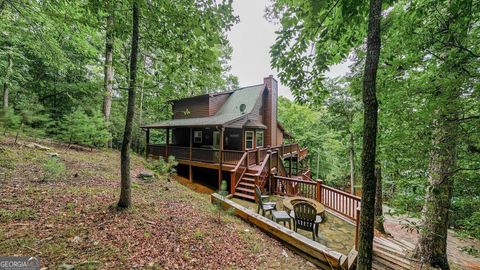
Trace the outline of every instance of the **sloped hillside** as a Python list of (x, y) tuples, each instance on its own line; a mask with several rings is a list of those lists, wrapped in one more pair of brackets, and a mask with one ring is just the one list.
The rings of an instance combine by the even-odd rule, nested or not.
[(196, 193), (174, 181), (167, 181), (166, 177), (147, 182), (135, 177), (145, 168), (141, 157), (134, 156), (132, 161), (133, 197), (134, 207), (130, 210), (118, 212), (114, 207), (119, 195), (119, 154), (115, 151), (66, 150), (66, 146), (44, 141), (37, 142), (51, 149), (41, 149), (24, 141), (16, 146), (11, 138), (0, 138), (0, 250), (3, 255), (34, 255), (40, 257), (42, 265), (51, 269), (76, 267), (74, 269), (314, 269), (313, 265), (286, 249), (280, 244), (254, 228), (211, 205), (207, 195)]

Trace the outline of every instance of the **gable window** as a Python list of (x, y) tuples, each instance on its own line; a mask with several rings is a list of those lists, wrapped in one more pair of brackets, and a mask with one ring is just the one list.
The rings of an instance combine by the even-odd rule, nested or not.
[(246, 131), (245, 134), (245, 149), (253, 149), (253, 144), (254, 138), (253, 140), (254, 134), (254, 132), (252, 131)]
[(257, 131), (256, 132), (256, 147), (263, 147), (264, 145), (264, 132), (263, 130), (259, 130)]
[(194, 131), (194, 143), (202, 143), (202, 131)]

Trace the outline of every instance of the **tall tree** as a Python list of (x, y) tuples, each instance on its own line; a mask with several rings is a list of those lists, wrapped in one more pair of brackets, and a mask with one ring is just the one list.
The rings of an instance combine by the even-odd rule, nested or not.
[(367, 270), (372, 268), (372, 251), (373, 245), (375, 197), (376, 191), (375, 163), (376, 153), (377, 125), (378, 104), (376, 94), (376, 78), (381, 45), (380, 25), (381, 17), (381, 0), (370, 0), (370, 7), (368, 25), (367, 46), (365, 62), (363, 86), (364, 119), (363, 130), (362, 169), (362, 197), (361, 204), (359, 246), (357, 262), (357, 269), (363, 269)]
[(115, 6), (115, 1), (106, 1), (106, 11), (107, 13), (105, 27), (105, 56), (104, 65), (104, 88), (103, 108), (103, 113), (106, 123), (110, 120), (112, 100), (114, 78), (113, 57), (114, 52), (115, 34), (114, 26)]
[(9, 103), (9, 89), (10, 77), (12, 72), (13, 62), (12, 58), (12, 54), (10, 51), (8, 54), (8, 62), (6, 70), (6, 73), (3, 82), (3, 109), (6, 110), (8, 109)]
[(379, 162), (378, 161), (375, 169), (376, 185), (375, 210), (374, 209), (375, 214), (375, 220), (374, 225), (375, 229), (379, 231), (380, 233), (385, 234), (386, 232), (384, 226), (383, 205), (383, 198), (382, 191), (383, 193), (382, 184), (382, 174), (381, 163)]
[(132, 35), (131, 42), (130, 65), (130, 77), (128, 91), (128, 99), (123, 140), (121, 151), (121, 192), (118, 207), (123, 208), (127, 208), (131, 206), (131, 192), (130, 169), (130, 148), (132, 137), (132, 130), (135, 108), (135, 104), (136, 86), (138, 49), (139, 41), (139, 14), (140, 10), (138, 1), (134, 0), (132, 10)]

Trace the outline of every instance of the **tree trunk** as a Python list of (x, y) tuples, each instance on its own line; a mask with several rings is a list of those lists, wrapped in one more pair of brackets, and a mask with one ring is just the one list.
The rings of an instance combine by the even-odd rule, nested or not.
[(114, 32), (114, 12), (112, 4), (107, 4), (107, 9), (108, 15), (106, 19), (106, 26), (105, 49), (104, 77), (104, 88), (103, 113), (106, 122), (108, 122), (110, 118), (111, 112), (112, 97), (113, 89), (114, 75), (113, 62), (114, 40), (115, 39)]
[(375, 208), (375, 219), (374, 226), (380, 233), (385, 234), (386, 234), (386, 232), (384, 226), (383, 205), (382, 184), (382, 180), (381, 165), (382, 164), (378, 163), (375, 170), (376, 182), (376, 187)]
[(349, 132), (350, 138), (350, 176), (351, 194), (354, 195), (355, 195), (355, 151), (354, 136), (353, 131), (350, 130)]
[[(141, 84), (140, 93), (140, 98), (138, 123), (138, 127), (140, 127), (142, 125), (143, 119), (143, 108), (144, 92), (145, 76), (143, 76)], [(140, 128), (137, 128), (137, 141), (136, 145), (137, 153), (140, 153), (140, 147), (142, 135)], [(144, 57), (143, 66), (144, 70), (146, 66), (146, 57)]]
[(6, 71), (6, 73), (3, 84), (3, 109), (6, 111), (8, 109), (9, 103), (9, 85), (10, 75), (12, 70), (13, 64), (12, 56), (11, 53), (8, 53), (8, 63)]
[(131, 206), (131, 194), (130, 171), (130, 153), (129, 155), (132, 137), (132, 126), (134, 118), (135, 108), (136, 76), (139, 39), (139, 6), (138, 1), (134, 1), (133, 6), (133, 20), (130, 62), (130, 78), (128, 92), (128, 100), (125, 127), (121, 151), (121, 190), (120, 199), (118, 203), (118, 208), (127, 208)]
[(364, 118), (363, 129), (362, 171), (362, 193), (359, 238), (359, 247), (357, 261), (357, 270), (368, 270), (372, 268), (372, 248), (373, 244), (375, 196), (376, 190), (375, 167), (377, 127), (377, 115), (378, 105), (376, 95), (376, 77), (381, 45), (380, 31), (381, 9), (381, 0), (370, 0), (370, 7), (368, 23), (367, 47), (364, 72), (363, 89)]
[[(457, 153), (457, 122), (450, 119), (444, 114), (437, 118), (434, 122), (434, 126), (432, 144), (430, 155), (428, 182), (422, 214), (422, 226), (420, 230), (420, 237), (415, 250), (415, 257), (419, 259), (424, 263), (433, 267), (438, 267), (444, 270), (450, 269), (447, 257), (447, 235), (449, 223), (449, 212), (452, 195), (453, 182), (452, 175), (456, 165)], [(455, 103), (455, 98), (449, 100), (451, 104)]]

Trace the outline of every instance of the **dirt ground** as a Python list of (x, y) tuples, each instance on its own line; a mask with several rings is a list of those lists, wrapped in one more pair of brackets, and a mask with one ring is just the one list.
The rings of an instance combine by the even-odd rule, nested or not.
[[(449, 230), (447, 242), (448, 240), (447, 248), (448, 258), (450, 262), (455, 267), (462, 269), (480, 270), (480, 258), (473, 256), (462, 250), (467, 247), (473, 248), (480, 251), (480, 241), (472, 238), (463, 238), (456, 236), (454, 231)], [(414, 218), (402, 217), (385, 214), (385, 223), (384, 223), (387, 233), (389, 233), (395, 238), (404, 240), (416, 245), (418, 238), (418, 233), (414, 230), (409, 230), (407, 225), (414, 221), (418, 224), (419, 220)], [(389, 209), (385, 208), (383, 213), (388, 213)]]
[[(95, 151), (67, 150), (64, 145), (54, 145), (44, 141), (38, 143), (51, 147), (48, 151), (24, 146), (29, 142), (22, 141), (20, 145), (14, 145), (11, 138), (0, 138), (0, 249), (1, 255), (34, 255), (39, 257), (42, 265), (48, 269), (67, 269), (73, 266), (77, 269), (317, 269), (313, 265), (286, 248), (280, 243), (260, 231), (210, 204), (208, 195), (195, 192), (175, 181), (169, 181), (163, 176), (153, 181), (143, 181), (136, 176), (144, 170), (144, 159), (135, 155), (132, 159), (132, 190), (133, 208), (119, 212), (115, 207), (119, 194), (119, 153), (115, 151)], [(43, 180), (45, 161), (55, 152), (66, 168), (58, 179)]]

